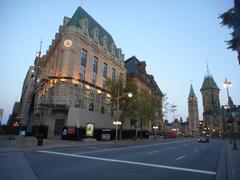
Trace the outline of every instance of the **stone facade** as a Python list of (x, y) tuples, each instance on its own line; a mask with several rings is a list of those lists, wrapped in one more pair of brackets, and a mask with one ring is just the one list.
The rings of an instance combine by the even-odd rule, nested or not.
[[(59, 32), (55, 34), (55, 38), (44, 56), (39, 52), (35, 60), (33, 77), (34, 81), (34, 89), (31, 90), (34, 95), (34, 99), (32, 102), (30, 94), (27, 98), (23, 87), (22, 99), (26, 99), (30, 99), (30, 103), (33, 107), (33, 112), (26, 112), (22, 110), (22, 125), (28, 125), (34, 126), (37, 125), (48, 125), (48, 136), (57, 135), (61, 134), (63, 126), (71, 127), (75, 126), (85, 128), (87, 124), (92, 123), (95, 128), (114, 128), (110, 114), (109, 99), (109, 93), (106, 89), (106, 80), (122, 76), (125, 80), (127, 71), (124, 65), (124, 56), (121, 49), (117, 48), (110, 34), (104, 29), (89, 15), (79, 6), (72, 18), (65, 17), (63, 25), (59, 27)], [(21, 105), (23, 110), (26, 103), (26, 102), (23, 100)]]
[(204, 78), (204, 81), (200, 90), (202, 94), (203, 104), (203, 119), (205, 127), (204, 129), (209, 133), (216, 132), (214, 133), (221, 134), (224, 130), (224, 118), (221, 113), (220, 103), (219, 96), (219, 92), (220, 90), (216, 84), (213, 78), (213, 76), (209, 75)]
[(198, 133), (199, 118), (198, 109), (198, 103), (197, 98), (193, 89), (192, 85), (191, 84), (190, 91), (188, 99), (188, 111), (189, 119), (188, 117), (189, 126), (189, 130), (190, 134), (192, 134), (193, 135)]
[[(163, 130), (163, 121), (162, 106), (162, 102), (163, 94), (159, 88), (155, 80), (154, 79), (153, 75), (147, 74), (146, 69), (146, 65), (145, 61), (140, 61), (134, 56), (125, 61), (125, 65), (127, 69), (127, 75), (131, 81), (135, 82), (135, 83), (139, 91), (144, 91), (154, 96), (154, 98), (158, 99), (160, 103), (159, 102), (159, 107), (155, 115), (155, 122), (150, 122), (149, 124), (145, 124), (144, 128), (150, 131), (152, 131), (152, 129), (153, 125), (157, 125), (159, 129), (157, 130), (162, 132)], [(132, 119), (130, 124), (132, 129), (135, 128), (136, 124), (139, 121)]]

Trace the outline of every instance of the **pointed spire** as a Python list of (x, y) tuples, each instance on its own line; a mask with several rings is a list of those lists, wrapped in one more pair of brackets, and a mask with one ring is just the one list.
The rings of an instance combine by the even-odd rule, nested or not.
[(42, 44), (42, 39), (41, 37), (40, 46), (39, 53), (38, 51), (36, 57), (39, 58), (41, 58), (41, 54)]
[(41, 57), (41, 53), (42, 45), (42, 37), (40, 43), (40, 44), (39, 57)]
[(196, 97), (195, 92), (194, 92), (192, 84), (191, 83), (190, 90), (189, 97)]
[(208, 58), (207, 60), (207, 76), (211, 76), (210, 75), (208, 63)]

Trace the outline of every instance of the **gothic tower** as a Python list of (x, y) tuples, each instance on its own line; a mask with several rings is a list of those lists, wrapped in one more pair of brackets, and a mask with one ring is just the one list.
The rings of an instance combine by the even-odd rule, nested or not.
[(193, 89), (192, 85), (191, 83), (190, 90), (190, 91), (188, 99), (188, 106), (189, 126), (189, 130), (190, 134), (194, 135), (195, 134), (198, 132), (199, 118), (198, 109), (198, 105), (197, 98)]
[(220, 108), (219, 93), (220, 90), (214, 80), (213, 76), (212, 76), (208, 74), (204, 79), (204, 81), (200, 90), (202, 94), (203, 106), (203, 119), (206, 127), (208, 131), (221, 131), (220, 125), (221, 126), (219, 114), (218, 112)]

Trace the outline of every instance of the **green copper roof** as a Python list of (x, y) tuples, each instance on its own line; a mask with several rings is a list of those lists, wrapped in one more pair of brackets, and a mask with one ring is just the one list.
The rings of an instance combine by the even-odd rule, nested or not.
[(191, 83), (190, 90), (189, 97), (196, 97), (195, 93), (193, 89), (193, 88)]
[(81, 20), (85, 19), (85, 17), (88, 21), (88, 27), (89, 35), (93, 37), (93, 33), (92, 33), (94, 28), (98, 28), (99, 32), (99, 42), (102, 43), (101, 38), (105, 36), (108, 38), (108, 46), (109, 46), (113, 43), (114, 43), (112, 36), (99, 24), (83, 9), (80, 7), (78, 7), (78, 8), (68, 23), (67, 26), (72, 25), (81, 28)]
[(218, 90), (220, 90), (214, 80), (212, 76), (206, 76), (204, 79), (204, 81), (200, 90), (201, 91), (213, 89)]

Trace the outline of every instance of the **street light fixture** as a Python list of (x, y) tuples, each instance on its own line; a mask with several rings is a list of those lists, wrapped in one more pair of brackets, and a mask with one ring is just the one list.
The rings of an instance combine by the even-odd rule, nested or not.
[(230, 111), (230, 114), (228, 114), (229, 118), (231, 118), (231, 123), (230, 121), (231, 125), (232, 136), (233, 142), (233, 150), (237, 150), (238, 149), (235, 138), (234, 131), (234, 125), (233, 125), (235, 120), (236, 112), (234, 110), (234, 106), (232, 101), (229, 95), (229, 92), (228, 87), (232, 87), (232, 83), (227, 80), (227, 78), (225, 78), (224, 84), (224, 88), (226, 88), (227, 92), (228, 103), (226, 107), (223, 107), (228, 111)]
[(117, 142), (118, 138), (118, 124), (120, 126), (122, 124), (120, 120), (119, 122), (119, 102), (120, 98), (121, 98), (127, 95), (130, 99), (133, 95), (131, 92), (126, 93), (120, 96), (119, 94), (119, 90), (118, 89), (117, 104), (117, 110), (116, 114), (117, 112), (116, 121), (113, 122), (114, 125), (116, 125), (116, 134), (115, 139)]
[(232, 83), (227, 80), (227, 79), (226, 77), (223, 85), (225, 89), (226, 87), (227, 93), (228, 105), (230, 105), (230, 102), (229, 89), (227, 88), (232, 87)]

